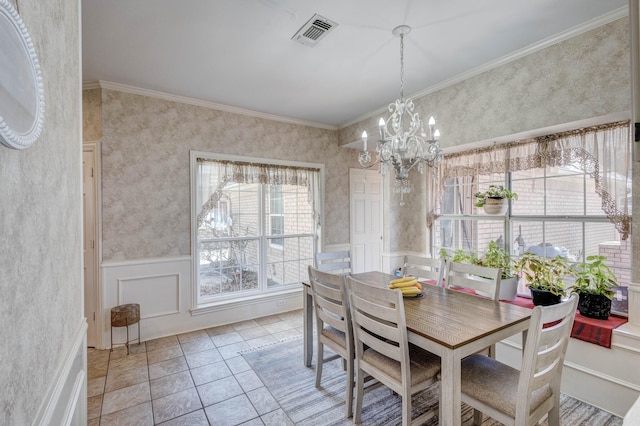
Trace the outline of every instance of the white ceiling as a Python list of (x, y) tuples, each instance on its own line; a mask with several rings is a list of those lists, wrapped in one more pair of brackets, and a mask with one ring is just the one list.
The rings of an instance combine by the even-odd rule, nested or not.
[[(398, 97), (400, 88), (400, 39), (392, 35), (392, 28), (402, 24), (412, 26), (412, 32), (405, 37), (405, 95), (426, 91), (521, 50), (589, 26), (598, 25), (624, 15), (628, 0), (261, 0), (82, 0), (83, 81), (101, 80), (289, 118), (329, 128), (338, 128), (381, 109)], [(290, 39), (316, 13), (339, 24), (312, 48), (296, 43)]]

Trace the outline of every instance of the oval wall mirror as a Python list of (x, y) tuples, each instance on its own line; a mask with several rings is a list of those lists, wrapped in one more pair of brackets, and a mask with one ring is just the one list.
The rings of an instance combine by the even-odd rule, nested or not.
[(16, 149), (22, 149), (30, 147), (38, 138), (43, 128), (44, 114), (44, 89), (38, 59), (30, 36), (24, 23), (15, 9), (7, 0), (0, 0), (0, 65), (0, 121), (0, 142), (8, 147)]

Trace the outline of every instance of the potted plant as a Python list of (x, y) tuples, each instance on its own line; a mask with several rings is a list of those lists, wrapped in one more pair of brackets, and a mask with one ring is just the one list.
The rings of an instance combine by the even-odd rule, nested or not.
[(485, 213), (494, 215), (503, 214), (506, 212), (508, 205), (508, 199), (513, 199), (514, 201), (518, 199), (518, 194), (502, 186), (490, 185), (488, 189), (484, 192), (478, 192), (474, 195), (476, 199), (475, 206), (484, 208)]
[(592, 318), (601, 319), (607, 319), (611, 310), (611, 302), (614, 295), (615, 294), (613, 288), (618, 285), (617, 278), (611, 269), (604, 262), (607, 257), (598, 255), (587, 256), (586, 262), (579, 263), (576, 267), (575, 275), (576, 280), (571, 292), (579, 295), (578, 309), (581, 315)]
[[(514, 261), (509, 254), (494, 241), (490, 241), (487, 252), (481, 257), (472, 252), (467, 252), (462, 249), (456, 249), (450, 257), (446, 249), (442, 248), (440, 252), (441, 257), (448, 260), (459, 263), (464, 263), (494, 268), (501, 268), (502, 270), (499, 299), (502, 300), (515, 300), (517, 295), (518, 277), (514, 269)], [(492, 296), (481, 292), (476, 292), (487, 297)]]
[(518, 277), (514, 268), (515, 262), (511, 256), (502, 248), (493, 239), (489, 244), (487, 252), (482, 257), (477, 259), (476, 264), (482, 266), (494, 268), (501, 268), (502, 272), (501, 279), (499, 300), (516, 300), (518, 283)]
[(514, 266), (517, 273), (521, 273), (526, 280), (527, 284), (531, 291), (534, 305), (540, 305), (545, 306), (560, 303), (562, 296), (566, 296), (566, 293), (564, 280), (566, 276), (574, 274), (574, 269), (569, 263), (567, 258), (561, 255), (558, 255), (552, 258), (548, 258), (529, 252), (525, 252), (523, 256), (515, 262)]

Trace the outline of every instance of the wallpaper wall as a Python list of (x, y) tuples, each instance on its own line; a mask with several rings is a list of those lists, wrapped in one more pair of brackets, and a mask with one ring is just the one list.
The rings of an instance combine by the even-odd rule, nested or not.
[(190, 255), (190, 203), (189, 150), (326, 164), (325, 223), (325, 244), (341, 244), (349, 242), (349, 201), (348, 170), (357, 165), (356, 151), (338, 148), (337, 132), (251, 117), (202, 107), (110, 90), (102, 89), (102, 171), (103, 261), (112, 261)]
[(3, 325), (0, 329), (0, 425), (30, 425), (47, 396), (47, 390), (54, 381), (63, 358), (73, 345), (74, 336), (83, 320), (81, 156), (79, 20), (79, 2), (64, 0), (20, 0), (19, 12), (32, 38), (40, 63), (46, 98), (46, 111), (44, 129), (38, 141), (30, 148), (19, 151), (0, 146), (0, 267), (0, 317)]
[[(508, 63), (416, 100), (416, 107), (423, 117), (434, 116), (442, 133), (441, 146), (448, 147), (474, 142), (599, 116), (630, 109), (630, 55), (628, 18), (623, 18)], [(357, 140), (363, 129), (374, 135), (377, 130), (377, 117), (340, 129), (339, 139), (342, 144)]]

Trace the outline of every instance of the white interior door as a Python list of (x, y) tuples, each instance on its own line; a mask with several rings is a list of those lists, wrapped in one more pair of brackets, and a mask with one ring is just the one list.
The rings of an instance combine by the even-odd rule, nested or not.
[(97, 329), (96, 322), (98, 284), (97, 275), (97, 249), (96, 245), (97, 237), (97, 187), (96, 164), (96, 145), (83, 146), (83, 210), (84, 230), (83, 243), (84, 265), (84, 309), (86, 318), (88, 323), (87, 338), (87, 345), (94, 348), (96, 344)]
[(381, 271), (382, 265), (383, 208), (382, 199), (382, 179), (377, 170), (350, 169), (350, 232), (352, 267), (354, 273), (373, 271)]

